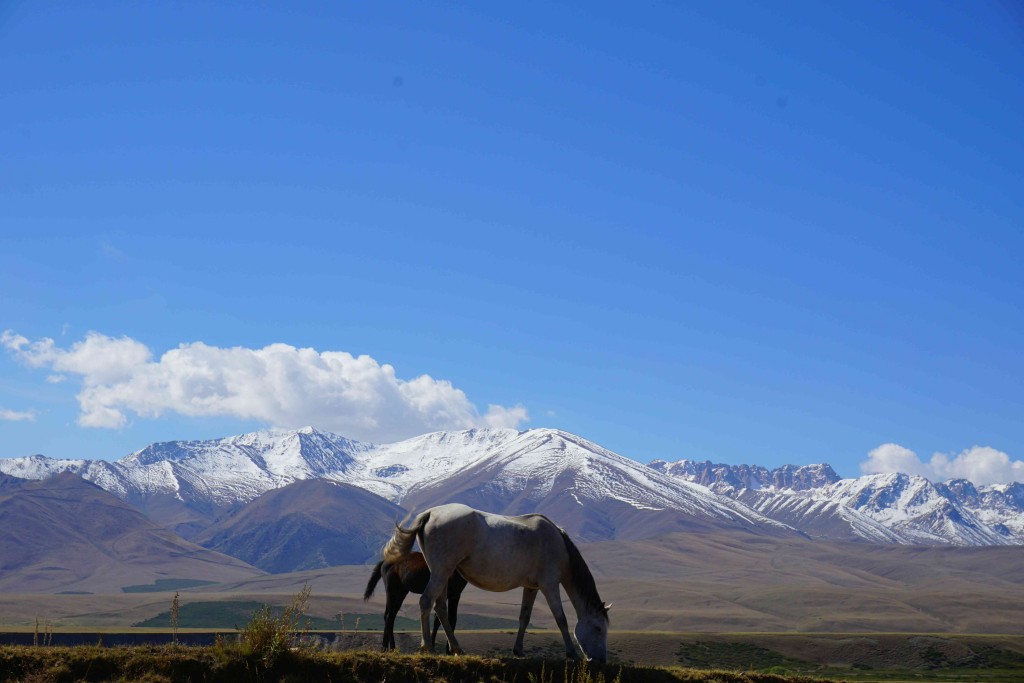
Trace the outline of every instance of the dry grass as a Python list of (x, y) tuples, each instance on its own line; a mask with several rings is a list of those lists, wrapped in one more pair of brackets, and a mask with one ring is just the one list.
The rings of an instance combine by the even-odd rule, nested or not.
[(299, 647), (305, 634), (308, 629), (303, 627), (302, 620), (307, 609), (311, 590), (307, 583), (301, 591), (294, 596), (281, 615), (273, 616), (270, 605), (265, 605), (254, 613), (248, 623), (240, 630), (239, 645), (244, 655), (257, 658), (264, 667), (270, 667), (287, 651)]
[[(720, 535), (680, 534), (645, 541), (591, 544), (583, 549), (604, 599), (613, 602), (612, 631), (635, 630), (734, 632), (740, 631), (1002, 633), (1024, 635), (1024, 557), (1019, 548), (934, 548), (877, 546)], [(6, 627), (31, 628), (36, 615), (60, 630), (75, 628), (124, 628), (166, 611), (175, 589), (165, 593), (86, 595), (0, 594), (0, 615)], [(343, 566), (305, 572), (257, 577), (230, 583), (180, 589), (182, 605), (202, 601), (254, 601), (282, 604), (307, 581), (316, 593), (308, 616), (334, 620), (339, 611), (349, 615), (368, 610), (361, 598), (370, 567)], [(464, 593), (460, 614), (515, 620), (519, 610), (519, 594), (490, 594), (472, 587)], [(549, 609), (534, 609), (534, 628), (555, 628)], [(408, 600), (401, 616), (418, 618), (416, 601)], [(369, 605), (383, 613), (383, 599)]]
[(333, 683), (356, 683), (386, 681), (419, 681), (425, 683), (657, 683), (808, 683), (819, 679), (782, 676), (752, 672), (706, 671), (679, 668), (579, 665), (558, 660), (431, 656), (350, 652), (286, 651), (267, 667), (260, 658), (245, 654), (240, 647), (223, 645), (210, 647), (188, 647), (178, 646), (115, 648), (88, 646), (68, 648), (17, 647), (11, 646), (0, 647), (0, 683), (76, 683), (80, 681), (130, 683), (171, 683), (179, 681), (204, 681), (211, 683), (249, 681), (256, 682), (329, 680)]

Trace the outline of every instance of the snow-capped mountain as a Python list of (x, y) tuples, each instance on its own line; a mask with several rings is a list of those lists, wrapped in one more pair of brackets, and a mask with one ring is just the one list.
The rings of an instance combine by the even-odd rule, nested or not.
[(1024, 484), (1017, 482), (1009, 484), (998, 484), (976, 487), (969, 481), (962, 479), (953, 479), (940, 486), (940, 490), (946, 490), (950, 496), (956, 497), (963, 507), (1000, 534), (1015, 539), (1014, 543), (1024, 543)]
[(268, 430), (215, 440), (162, 442), (150, 445), (117, 461), (58, 459), (37, 455), (21, 458), (0, 459), (0, 472), (28, 479), (44, 479), (61, 472), (72, 472), (110, 492), (186, 538), (193, 538), (225, 511), (252, 500), (264, 493), (301, 479), (314, 478), (335, 478), (353, 464), (352, 454), (366, 450), (370, 446), (309, 428), (291, 431)]
[(786, 466), (774, 469), (690, 461), (638, 463), (578, 436), (554, 429), (476, 429), (428, 434), (392, 444), (366, 444), (308, 427), (291, 431), (267, 430), (222, 439), (155, 443), (116, 462), (50, 459), (40, 455), (0, 460), (0, 472), (28, 479), (40, 479), (68, 470), (111, 492), (186, 538), (196, 538), (224, 513), (298, 480), (321, 479), (359, 487), (409, 511), (457, 500), (484, 509), (512, 514), (543, 510), (585, 540), (651, 536), (673, 530), (730, 527), (770, 533), (802, 533), (819, 538), (905, 544), (1000, 545), (1024, 543), (1024, 484), (976, 487), (961, 479), (937, 485), (920, 477), (892, 474), (841, 479), (829, 465)]
[(240, 502), (247, 502), (267, 491), (281, 487), (298, 480), (317, 478), (338, 479), (356, 465), (355, 455), (367, 451), (371, 446), (308, 428), (292, 431), (262, 431), (210, 441), (193, 441), (156, 443), (123, 458), (117, 464), (131, 479), (137, 489), (148, 494), (174, 492), (180, 497), (187, 495), (191, 498), (210, 502), (216, 506), (230, 506)]
[(734, 465), (716, 464), (706, 461), (682, 460), (670, 463), (663, 460), (654, 460), (649, 463), (649, 467), (667, 474), (707, 486), (720, 493), (741, 489), (773, 489), (780, 490), (791, 489), (796, 491), (817, 488), (833, 483), (841, 479), (828, 464), (818, 464), (802, 466), (787, 465), (771, 470), (761, 466), (751, 465)]
[(651, 467), (684, 479), (704, 483), (716, 492), (742, 502), (766, 516), (794, 527), (814, 537), (902, 544), (949, 544), (967, 546), (1024, 544), (1024, 486), (1017, 484), (977, 487), (964, 480), (955, 480), (942, 484), (933, 483), (922, 477), (903, 474), (879, 474), (841, 480), (829, 465), (787, 466), (773, 470), (745, 465), (735, 466), (683, 460), (677, 462), (653, 461)]
[(35, 480), (63, 471), (78, 473), (186, 536), (196, 537), (218, 514), (295, 481), (318, 478), (357, 486), (412, 511), (443, 502), (460, 501), (497, 512), (558, 511), (559, 522), (589, 540), (654, 534), (657, 530), (706, 524), (739, 527), (771, 533), (795, 533), (791, 528), (767, 518), (743, 504), (701, 486), (660, 473), (577, 436), (556, 430), (477, 429), (429, 434), (393, 444), (376, 445), (357, 442), (307, 427), (296, 431), (262, 431), (224, 439), (153, 444), (116, 462), (48, 459), (41, 456), (0, 460), (0, 471)]
[(700, 486), (666, 476), (576, 435), (554, 429), (534, 429), (521, 432), (510, 429), (479, 429), (456, 432), (439, 432), (370, 450), (361, 474), (349, 481), (413, 510), (445, 502), (457, 501), (509, 515), (543, 510), (585, 540), (649, 536), (672, 529), (707, 524), (762, 530), (771, 533), (791, 533), (791, 529), (760, 515), (744, 505)]

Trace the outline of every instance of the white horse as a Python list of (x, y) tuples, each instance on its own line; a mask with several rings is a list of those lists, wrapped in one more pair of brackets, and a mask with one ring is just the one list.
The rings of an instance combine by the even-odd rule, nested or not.
[(577, 654), (569, 634), (566, 617), (562, 607), (559, 584), (563, 586), (578, 616), (574, 634), (585, 656), (601, 664), (607, 660), (608, 605), (598, 595), (593, 576), (575, 545), (564, 531), (543, 515), (504, 516), (479, 511), (460, 504), (448, 504), (431, 508), (417, 516), (408, 530), (396, 524), (396, 531), (384, 548), (384, 562), (393, 562), (410, 553), (414, 540), (418, 541), (431, 573), (429, 582), (420, 599), (422, 634), (421, 649), (433, 652), (433, 643), (429, 632), (431, 608), (436, 612), (454, 654), (462, 653), (448, 622), (445, 591), (449, 578), (457, 570), (473, 585), (488, 591), (503, 592), (520, 587), (524, 589), (517, 637), (512, 653), (522, 657), (524, 636), (538, 590), (544, 595), (563, 637), (567, 656), (576, 660)]

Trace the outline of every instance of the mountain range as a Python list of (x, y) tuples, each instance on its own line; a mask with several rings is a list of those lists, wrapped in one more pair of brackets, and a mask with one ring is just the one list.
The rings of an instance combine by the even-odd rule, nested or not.
[(669, 475), (708, 486), (712, 491), (744, 503), (764, 515), (818, 538), (912, 545), (936, 545), (979, 546), (1024, 544), (1024, 487), (1021, 483), (999, 484), (977, 487), (963, 478), (936, 484), (922, 477), (898, 473), (875, 474), (843, 480), (826, 464), (802, 466), (787, 465), (773, 470), (749, 465), (734, 466), (687, 460), (672, 462), (654, 460), (648, 466)]
[[(38, 485), (21, 480), (63, 481), (66, 498), (89, 498), (66, 483), (73, 479), (91, 483), (90, 496), (101, 492), (152, 527), (147, 533), (163, 532), (187, 549), (231, 556), (250, 571), (284, 572), (342, 564), (360, 564), (373, 558), (398, 519), (435, 504), (456, 501), (503, 514), (544, 511), (580, 541), (636, 541), (678, 532), (747, 534), (762, 537), (904, 545), (994, 546), (1024, 544), (1024, 485), (1016, 484), (977, 487), (963, 480), (938, 483), (900, 473), (842, 479), (827, 464), (774, 468), (683, 460), (643, 464), (559, 429), (479, 429), (433, 433), (390, 444), (367, 444), (311, 428), (296, 430), (266, 430), (222, 439), (156, 443), (116, 461), (56, 459), (38, 455), (0, 460), (0, 513), (11, 518), (0, 530), (0, 545), (16, 556), (30, 551), (13, 538), (19, 525), (8, 488), (22, 495)], [(187, 552), (154, 550), (149, 555), (187, 556)], [(186, 576), (180, 568), (163, 575)]]

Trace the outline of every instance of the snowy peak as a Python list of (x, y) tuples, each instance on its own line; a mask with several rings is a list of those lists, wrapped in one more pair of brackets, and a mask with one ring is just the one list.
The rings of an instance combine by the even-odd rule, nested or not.
[(307, 427), (296, 430), (266, 430), (214, 440), (165, 442), (153, 444), (122, 459), (117, 464), (132, 475), (135, 492), (144, 496), (165, 492), (181, 499), (185, 490), (191, 499), (220, 508), (251, 500), (264, 493), (295, 481), (313, 478), (337, 478), (356, 464), (356, 455), (373, 447), (334, 434)]
[(913, 543), (925, 544), (948, 543), (956, 545), (1001, 545), (1013, 542), (1008, 535), (997, 530), (978, 515), (947, 486), (934, 484), (923, 477), (898, 473), (890, 473), (866, 476), (838, 482), (824, 490), (823, 494), (879, 522)]
[(723, 493), (729, 490), (791, 489), (796, 491), (817, 488), (839, 481), (840, 478), (829, 464), (817, 464), (801, 466), (787, 465), (770, 470), (762, 466), (716, 464), (709, 461), (696, 461), (683, 459), (675, 462), (656, 460), (649, 463), (649, 467), (664, 473), (703, 485)]
[(772, 470), (744, 465), (736, 466), (682, 460), (675, 463), (653, 461), (650, 467), (708, 486), (718, 492), (741, 501), (761, 513), (818, 537), (867, 540), (873, 542), (913, 544), (995, 545), (1024, 544), (1024, 487), (1019, 484), (978, 487), (963, 479), (936, 485), (923, 477), (897, 473), (875, 474), (852, 479), (841, 479), (828, 465), (786, 466)]
[(33, 480), (45, 479), (65, 471), (69, 471), (78, 474), (87, 465), (88, 461), (75, 459), (56, 459), (37, 454), (20, 458), (0, 459), (0, 471), (13, 476)]
[(142, 504), (156, 496), (169, 497), (206, 510), (218, 510), (247, 502), (268, 491), (298, 480), (313, 478), (339, 478), (357, 463), (356, 457), (373, 446), (308, 427), (296, 430), (265, 430), (222, 439), (164, 442), (152, 444), (115, 462), (55, 459), (38, 456), (23, 458), (0, 459), (0, 471), (28, 479), (43, 479), (63, 471), (73, 472), (134, 504)]
[[(624, 533), (639, 533), (637, 517), (663, 513), (661, 517), (697, 519), (748, 529), (759, 528), (771, 533), (794, 533), (791, 529), (766, 518), (741, 504), (716, 494), (703, 487), (676, 480), (571, 433), (553, 429), (535, 429), (519, 432), (512, 430), (480, 430), (432, 435), (375, 449), (366, 473), (379, 479), (352, 482), (415, 510), (444, 502), (458, 502), (512, 515), (535, 510), (548, 511), (589, 541), (617, 537)], [(431, 446), (444, 444), (441, 456), (434, 456)]]
[(789, 527), (764, 517), (740, 502), (716, 494), (706, 488), (662, 474), (574, 434), (555, 429), (477, 429), (433, 433), (390, 444), (364, 444), (310, 428), (289, 431), (265, 430), (222, 439), (155, 443), (112, 464), (104, 461), (57, 462), (46, 459), (0, 461), (0, 470), (41, 476), (68, 468), (184, 532), (195, 533), (220, 513), (248, 502), (265, 493), (300, 480), (321, 479), (356, 486), (410, 509), (456, 500), (494, 511), (516, 513), (545, 509), (594, 540), (648, 532), (645, 527), (653, 514), (662, 528), (696, 521), (775, 533), (795, 533)]
[(969, 482), (961, 479), (948, 481), (943, 485), (939, 485), (940, 490), (944, 486), (952, 496), (959, 500), (965, 509), (1001, 536), (1014, 543), (1024, 543), (1024, 484), (1016, 482), (1009, 484), (998, 484), (975, 487)]
[(197, 533), (222, 513), (296, 481), (319, 479), (357, 486), (411, 510), (443, 502), (457, 501), (510, 514), (544, 509), (561, 519), (574, 520), (589, 540), (618, 537), (626, 529), (678, 530), (681, 518), (694, 529), (722, 525), (790, 534), (794, 528), (814, 537), (889, 543), (979, 545), (1024, 544), (1024, 485), (975, 486), (961, 479), (938, 485), (920, 477), (889, 473), (842, 480), (828, 464), (768, 468), (687, 460), (641, 464), (579, 436), (558, 429), (477, 429), (430, 433), (392, 444), (366, 444), (308, 427), (295, 430), (265, 430), (219, 439), (155, 443), (116, 462), (45, 458), (41, 455), (0, 460), (0, 472), (26, 479), (41, 479), (68, 471), (102, 487), (185, 535)]
[(216, 440), (198, 441), (180, 441), (155, 443), (122, 459), (120, 463), (126, 466), (139, 465), (144, 466), (163, 462), (178, 463), (187, 467), (196, 466), (200, 463), (222, 459), (226, 465), (229, 461), (247, 460), (257, 467), (275, 475), (300, 479), (346, 470), (354, 462), (353, 453), (367, 450), (371, 446), (350, 440), (335, 434), (317, 431), (310, 426), (296, 430), (265, 430)]
[(788, 489), (796, 491), (818, 488), (837, 482), (841, 479), (831, 466), (825, 463), (801, 466), (787, 465), (772, 470), (772, 487), (776, 489)]

